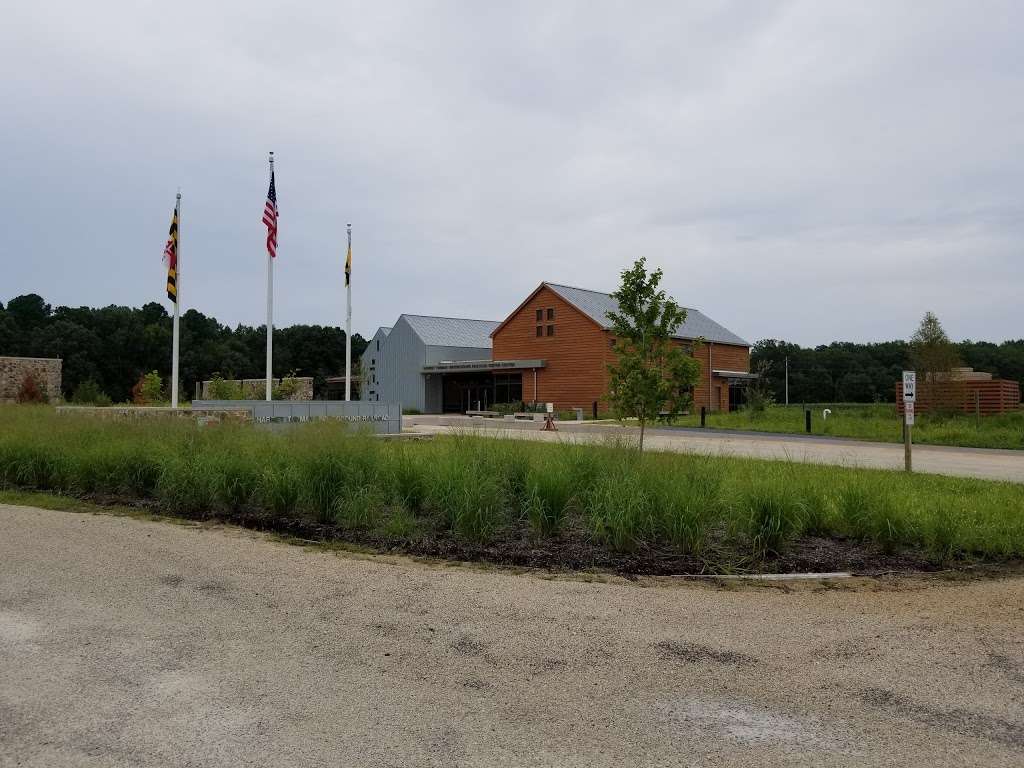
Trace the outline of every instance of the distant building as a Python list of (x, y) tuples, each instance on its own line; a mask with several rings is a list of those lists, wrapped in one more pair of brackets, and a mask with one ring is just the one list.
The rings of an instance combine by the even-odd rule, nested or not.
[[(510, 360), (518, 358), (539, 358), (543, 363), (523, 377), (523, 394), (526, 401), (553, 402), (557, 409), (581, 407), (590, 412), (594, 402), (603, 412), (608, 384), (608, 365), (614, 362), (613, 338), (607, 313), (619, 310), (611, 294), (545, 282), (532, 292), (501, 324), (493, 334), (495, 360)], [(690, 351), (701, 365), (700, 377), (693, 394), (695, 407), (705, 406), (712, 410), (733, 410), (742, 403), (746, 386), (753, 376), (749, 372), (749, 343), (696, 309), (687, 309), (686, 321), (672, 334), (679, 344)], [(704, 339), (703, 345), (695, 346), (694, 340)]]
[[(614, 361), (613, 339), (606, 313), (618, 309), (610, 294), (543, 282), (503, 322), (402, 315), (391, 330), (379, 329), (363, 359), (367, 399), (400, 402), (403, 408), (435, 413), (486, 410), (497, 403), (550, 402), (560, 411), (574, 407), (607, 411), (608, 365)], [(700, 362), (700, 377), (693, 393), (695, 406), (718, 410), (736, 409), (743, 401), (746, 386), (754, 376), (749, 372), (750, 344), (696, 309), (688, 309), (686, 322), (676, 329), (673, 337)]]
[[(994, 378), (991, 373), (975, 371), (972, 367), (956, 367), (948, 373), (932, 376), (918, 377), (915, 407), (917, 413), (932, 411), (959, 411), (970, 414), (990, 415), (1020, 410), (1022, 401), (1020, 385), (1018, 381)], [(896, 399), (898, 412), (902, 415), (904, 408), (901, 380), (896, 383)]]

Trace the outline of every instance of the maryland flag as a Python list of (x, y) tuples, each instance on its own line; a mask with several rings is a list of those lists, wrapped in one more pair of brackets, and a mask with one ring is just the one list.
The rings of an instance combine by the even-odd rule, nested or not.
[(178, 245), (178, 231), (179, 215), (178, 204), (176, 203), (163, 256), (164, 262), (167, 267), (167, 283), (166, 287), (168, 299), (177, 304), (177, 267)]
[(345, 285), (349, 287), (351, 278), (352, 260), (352, 253), (351, 242), (349, 242), (345, 266)]

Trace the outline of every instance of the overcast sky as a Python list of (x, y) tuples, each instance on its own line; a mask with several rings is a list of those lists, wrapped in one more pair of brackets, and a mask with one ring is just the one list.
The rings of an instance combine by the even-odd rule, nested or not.
[(182, 188), (182, 301), (226, 323), (262, 324), (265, 316), (265, 229), (260, 222), (267, 184), (267, 150), (275, 150), (281, 219), (274, 322), (344, 324), (345, 221), (354, 223), (354, 330), (367, 336), (404, 312), (502, 320), (541, 280), (612, 291), (621, 269), (639, 255), (664, 268), (668, 292), (750, 340), (778, 337), (806, 344), (906, 338), (930, 308), (953, 337), (998, 340), (1024, 337), (1024, 2), (806, 1), (787, 2), (305, 2), (41, 2), (6, 5), (0, 32), (0, 118), (4, 170), (0, 192), (0, 301), (32, 291), (56, 305), (140, 304), (163, 300), (162, 250), (177, 187)]

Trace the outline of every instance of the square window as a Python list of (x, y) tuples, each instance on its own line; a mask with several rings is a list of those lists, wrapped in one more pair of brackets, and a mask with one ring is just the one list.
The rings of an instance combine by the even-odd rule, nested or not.
[(554, 336), (555, 334), (555, 326), (553, 325), (547, 325), (547, 336)]
[(542, 337), (543, 335), (543, 326), (539, 325), (537, 326), (536, 327), (536, 336), (538, 337)]
[(543, 310), (541, 309), (537, 309), (535, 315), (536, 313), (536, 321), (539, 323), (543, 321)]
[(547, 320), (549, 321), (553, 321), (555, 316), (554, 308), (548, 308), (547, 311)]

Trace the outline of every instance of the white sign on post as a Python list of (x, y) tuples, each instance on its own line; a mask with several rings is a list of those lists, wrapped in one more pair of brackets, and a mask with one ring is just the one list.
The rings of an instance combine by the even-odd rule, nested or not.
[(905, 423), (910, 426), (914, 425), (914, 415), (915, 417), (914, 402), (912, 401), (908, 401), (904, 403), (905, 417)]
[(916, 399), (916, 371), (903, 371), (903, 399), (905, 403), (913, 403)]

